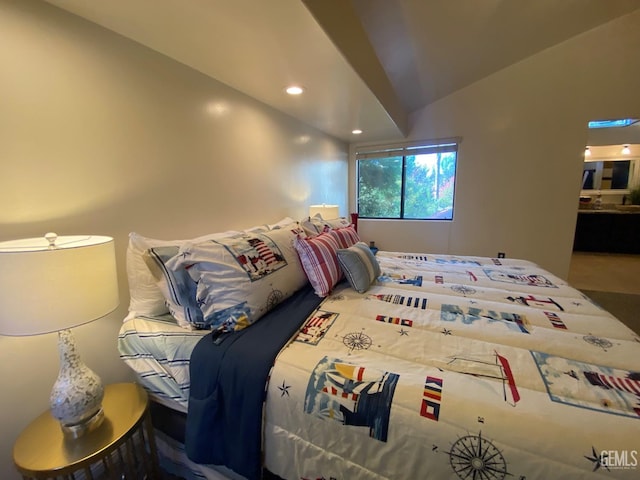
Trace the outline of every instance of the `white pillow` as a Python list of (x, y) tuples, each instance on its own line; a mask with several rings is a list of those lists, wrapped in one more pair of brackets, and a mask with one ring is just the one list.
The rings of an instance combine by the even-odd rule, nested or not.
[(300, 221), (300, 225), (304, 231), (307, 236), (314, 236), (319, 234), (323, 232), (326, 224), (319, 213), (311, 217), (306, 217)]
[(340, 217), (333, 219), (323, 219), (321, 215), (318, 213), (312, 217), (306, 217), (300, 221), (300, 225), (304, 230), (307, 236), (312, 236), (324, 232), (329, 229), (336, 229), (343, 228), (353, 225), (346, 217)]
[(331, 219), (326, 219), (324, 220), (325, 224), (329, 226), (334, 229), (347, 227), (353, 224), (345, 217), (337, 217), (339, 218)]
[(291, 225), (289, 224), (293, 224), (297, 223), (293, 219), (289, 217), (286, 217), (281, 220), (273, 224), (268, 224), (268, 229), (271, 230), (283, 228), (287, 228)]
[(235, 231), (210, 234), (190, 240), (162, 240), (146, 237), (134, 232), (129, 233), (129, 242), (126, 253), (126, 268), (128, 279), (130, 297), (129, 312), (125, 320), (140, 316), (156, 316), (166, 314), (169, 310), (165, 302), (165, 298), (157, 284), (156, 280), (147, 266), (143, 256), (148, 249), (155, 247), (180, 246), (189, 241), (203, 241), (210, 238), (219, 238), (239, 233)]
[(269, 229), (268, 225), (264, 224), (266, 225), (260, 225), (254, 226), (250, 228), (244, 229), (243, 232), (248, 233), (259, 233), (268, 231)]

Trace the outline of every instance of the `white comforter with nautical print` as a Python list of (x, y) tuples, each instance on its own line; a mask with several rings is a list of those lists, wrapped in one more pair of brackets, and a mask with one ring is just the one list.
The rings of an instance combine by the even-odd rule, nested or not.
[(277, 359), (269, 382), (265, 412), (265, 464), (268, 469), (286, 479), (465, 479), (638, 478), (640, 471), (640, 337), (560, 279), (531, 263), (520, 260), (378, 252), (383, 274), (365, 294), (359, 294), (344, 284), (325, 300)]

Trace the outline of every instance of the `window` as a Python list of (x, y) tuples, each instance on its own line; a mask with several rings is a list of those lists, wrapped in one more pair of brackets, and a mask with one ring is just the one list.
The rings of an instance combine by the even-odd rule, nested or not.
[(438, 219), (451, 220), (453, 216), (453, 207), (458, 140), (445, 143), (382, 147), (356, 150), (357, 171), (358, 213), (360, 218), (417, 219)]

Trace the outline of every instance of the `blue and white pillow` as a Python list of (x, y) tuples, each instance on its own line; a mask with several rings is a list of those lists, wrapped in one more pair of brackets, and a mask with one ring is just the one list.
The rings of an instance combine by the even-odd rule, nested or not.
[(203, 323), (203, 315), (197, 304), (196, 299), (197, 284), (189, 275), (185, 269), (174, 270), (167, 266), (168, 262), (179, 253), (179, 245), (155, 247), (148, 249), (143, 256), (145, 263), (156, 280), (157, 285), (162, 293), (169, 312), (181, 327), (190, 329)]
[(185, 271), (196, 284), (196, 303), (202, 313), (202, 320), (194, 326), (198, 328), (208, 328), (225, 332), (239, 330), (253, 323), (278, 304), (304, 286), (307, 279), (293, 244), (294, 239), (302, 232), (295, 223), (288, 228), (282, 228), (266, 232), (245, 232), (236, 236), (185, 245), (167, 263), (167, 267), (174, 272)]
[(170, 300), (164, 295), (167, 291), (163, 284), (166, 280), (158, 269), (150, 270), (145, 259), (148, 250), (155, 247), (178, 247), (187, 242), (199, 242), (213, 238), (218, 238), (240, 233), (236, 231), (228, 231), (210, 234), (190, 240), (162, 240), (143, 236), (135, 232), (131, 232), (129, 236), (129, 242), (126, 253), (126, 268), (130, 295), (129, 312), (125, 320), (128, 320), (137, 316), (146, 316), (153, 317), (166, 314), (169, 310), (167, 306)]
[(348, 248), (337, 250), (337, 258), (341, 268), (351, 287), (359, 293), (363, 293), (367, 291), (372, 283), (380, 276), (381, 270), (377, 260), (365, 242), (358, 242)]

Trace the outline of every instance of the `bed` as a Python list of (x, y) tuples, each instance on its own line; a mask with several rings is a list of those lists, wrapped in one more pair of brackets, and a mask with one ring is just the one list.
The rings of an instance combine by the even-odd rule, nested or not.
[[(201, 285), (218, 281), (206, 276), (221, 269), (217, 261), (233, 264), (241, 275), (249, 275), (247, 263), (238, 262), (239, 238), (258, 237), (279, 253), (281, 262), (303, 272), (283, 274), (283, 267), (271, 262), (270, 273), (239, 289), (249, 306), (248, 291), (261, 291), (265, 312), (243, 328), (220, 333), (220, 329), (205, 330), (177, 322), (176, 305), (158, 316), (134, 305), (119, 334), (118, 345), (122, 357), (164, 412), (176, 412), (183, 422), (177, 435), (157, 432), (166, 467), (186, 478), (360, 479), (637, 478), (640, 443), (640, 337), (565, 281), (526, 260), (382, 251), (373, 256), (350, 228), (340, 224), (316, 225), (315, 232), (283, 222), (279, 226), (246, 232), (225, 232), (226, 236), (172, 244), (164, 259), (148, 259), (154, 242), (141, 241), (137, 253), (147, 252), (146, 265), (128, 258), (128, 269), (140, 269), (147, 276), (150, 264), (189, 269), (187, 297), (218, 299), (218, 289)], [(215, 317), (209, 305), (199, 304), (205, 320)], [(199, 250), (203, 244), (225, 254), (214, 261), (211, 250)], [(223, 284), (228, 286), (232, 276), (226, 272)], [(171, 296), (164, 285), (164, 302)], [(234, 308), (235, 318), (246, 319)]]

